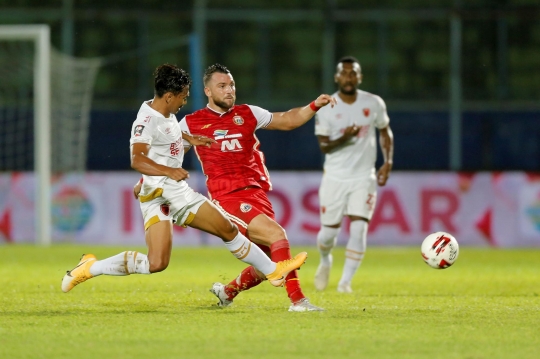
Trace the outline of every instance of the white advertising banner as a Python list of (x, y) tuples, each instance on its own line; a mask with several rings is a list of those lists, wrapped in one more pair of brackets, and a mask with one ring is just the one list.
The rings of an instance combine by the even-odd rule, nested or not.
[[(386, 186), (378, 189), (375, 211), (369, 227), (368, 242), (372, 245), (419, 245), (426, 235), (435, 231), (446, 231), (452, 233), (462, 245), (513, 247), (540, 246), (540, 176), (523, 172), (463, 174), (448, 172), (394, 172)], [(53, 181), (53, 242), (69, 242), (124, 245), (144, 245), (144, 231), (139, 206), (132, 193), (132, 188), (140, 176), (132, 172), (91, 172), (84, 174), (72, 174), (56, 177)], [(321, 179), (321, 172), (272, 172), (271, 177), (274, 189), (269, 195), (276, 213), (276, 219), (286, 230), (292, 244), (314, 245), (319, 225), (318, 187)], [(0, 174), (0, 242), (32, 242), (34, 237), (34, 176), (29, 173)], [(219, 239), (190, 228), (175, 227), (175, 245), (198, 245), (221, 244)], [(200, 173), (193, 173), (188, 181), (193, 188), (206, 195), (204, 179)], [(348, 235), (348, 221), (344, 220), (338, 242), (344, 243)]]

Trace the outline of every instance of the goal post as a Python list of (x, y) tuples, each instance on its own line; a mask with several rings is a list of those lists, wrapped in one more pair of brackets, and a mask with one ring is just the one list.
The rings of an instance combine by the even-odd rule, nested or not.
[(51, 90), (50, 82), (51, 54), (50, 29), (48, 25), (0, 25), (0, 40), (29, 41), (34, 42), (34, 57), (33, 66), (34, 78), (33, 87), (34, 151), (35, 189), (35, 223), (36, 243), (47, 246), (51, 244), (52, 230), (51, 197)]

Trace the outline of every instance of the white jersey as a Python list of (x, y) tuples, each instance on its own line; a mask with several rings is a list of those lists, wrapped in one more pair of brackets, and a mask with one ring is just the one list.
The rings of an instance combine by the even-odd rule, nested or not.
[(375, 164), (377, 153), (376, 128), (381, 129), (389, 126), (389, 119), (384, 101), (378, 96), (361, 90), (357, 90), (357, 97), (355, 102), (351, 104), (343, 103), (337, 92), (332, 95), (337, 101), (335, 107), (326, 106), (317, 111), (315, 125), (315, 135), (328, 136), (331, 141), (343, 136), (344, 129), (352, 125), (361, 126), (359, 133), (342, 146), (331, 153), (326, 154), (324, 168), (325, 175), (339, 180), (375, 176)]
[[(173, 113), (167, 119), (160, 113), (149, 106), (151, 100), (143, 103), (132, 126), (132, 132), (130, 140), (130, 145), (137, 143), (144, 143), (150, 145), (148, 157), (156, 163), (169, 167), (176, 168), (181, 168), (184, 155), (182, 133), (176, 117)], [(164, 184), (168, 177), (164, 176), (151, 176), (143, 175), (143, 187), (140, 195), (147, 194), (159, 188), (163, 188)], [(178, 181), (178, 186), (188, 186), (184, 181)], [(172, 183), (177, 181), (170, 180)]]

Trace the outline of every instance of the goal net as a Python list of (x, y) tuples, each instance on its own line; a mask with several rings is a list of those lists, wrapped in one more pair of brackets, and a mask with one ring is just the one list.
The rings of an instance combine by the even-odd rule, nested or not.
[[(28, 219), (35, 218), (35, 227), (28, 223), (31, 228), (25, 231), (39, 243), (50, 244), (52, 236), (51, 191), (51, 175), (57, 173), (85, 171), (90, 110), (94, 81), (100, 66), (100, 59), (82, 59), (62, 54), (51, 48), (49, 29), (46, 25), (17, 25), (13, 26), (0, 26), (0, 97), (0, 176), (5, 177), (0, 182), (0, 225), (2, 221), (2, 215), (15, 199), (27, 203), (29, 212)], [(13, 193), (12, 180), (7, 180), (6, 176), (15, 176), (21, 173), (32, 173), (30, 183), (19, 192)]]

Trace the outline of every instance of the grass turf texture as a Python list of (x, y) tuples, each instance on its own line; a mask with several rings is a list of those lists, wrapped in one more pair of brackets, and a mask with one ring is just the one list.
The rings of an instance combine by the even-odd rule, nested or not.
[(339, 294), (335, 290), (343, 261), (343, 247), (336, 250), (329, 288), (321, 293), (314, 291), (313, 276), (319, 259), (315, 248), (293, 248), (294, 253), (306, 249), (311, 256), (300, 272), (304, 291), (313, 303), (326, 308), (325, 312), (287, 313), (289, 303), (283, 288), (273, 288), (266, 282), (238, 297), (232, 307), (224, 309), (215, 306), (216, 300), (208, 290), (214, 281), (226, 282), (235, 277), (244, 266), (223, 248), (175, 248), (170, 266), (165, 272), (148, 276), (110, 277), (102, 276), (83, 283), (67, 294), (61, 292), (60, 284), (63, 274), (77, 263), (82, 253), (94, 253), (100, 258), (116, 254), (124, 249), (109, 247), (58, 246), (47, 248), (30, 246), (0, 246), (0, 358), (241, 358), (471, 358), (538, 358), (540, 345), (540, 252), (536, 250), (502, 250), (462, 248), (459, 259), (453, 267), (445, 270), (433, 270), (423, 263), (418, 249), (369, 248), (366, 258), (353, 283), (353, 295)]

